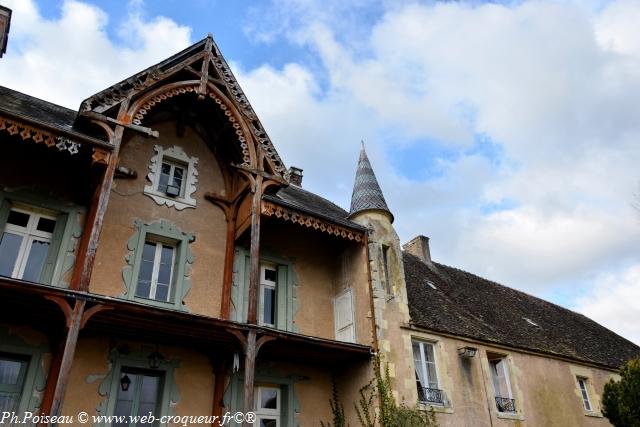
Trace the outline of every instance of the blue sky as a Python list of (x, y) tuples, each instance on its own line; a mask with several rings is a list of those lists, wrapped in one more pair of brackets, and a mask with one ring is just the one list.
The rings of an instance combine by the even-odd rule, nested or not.
[(370, 157), (395, 218), (395, 225), (403, 243), (419, 233), (430, 236), (434, 258), (580, 311), (640, 344), (640, 289), (640, 212), (632, 207), (640, 189), (640, 112), (637, 107), (640, 91), (640, 3), (630, 0), (481, 2), (292, 0), (236, 1), (202, 0), (176, 1), (9, 0), (14, 12), (8, 52), (0, 64), (0, 84), (73, 108), (86, 97), (174, 53), (212, 33), (287, 165), (304, 168), (304, 186), (348, 208), (360, 140), (365, 140)]

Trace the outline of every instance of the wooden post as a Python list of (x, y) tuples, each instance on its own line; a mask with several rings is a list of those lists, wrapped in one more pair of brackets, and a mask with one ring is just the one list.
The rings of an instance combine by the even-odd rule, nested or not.
[(252, 324), (257, 324), (257, 314), (258, 302), (260, 266), (260, 237), (262, 186), (263, 177), (258, 174), (255, 178), (255, 188), (253, 196), (252, 207), (251, 239), (250, 246), (250, 262), (248, 304), (248, 314), (247, 323)]
[[(43, 414), (50, 415), (52, 407), (56, 384), (59, 376), (61, 366), (66, 342), (65, 336), (63, 334), (56, 342), (55, 349), (55, 353), (53, 353), (46, 386), (44, 393), (41, 407), (41, 411)], [(44, 426), (44, 423), (38, 424)]]
[(221, 315), (222, 319), (228, 320), (230, 316), (230, 304), (233, 274), (233, 267), (235, 244), (235, 231), (237, 210), (233, 204), (228, 210), (226, 244), (223, 277), (223, 283), (221, 305)]
[[(70, 285), (70, 289), (86, 291), (88, 289), (104, 217), (106, 210), (112, 186), (119, 155), (120, 145), (124, 130), (124, 126), (117, 126), (112, 141), (114, 148), (110, 156), (108, 165), (102, 176), (94, 194), (78, 249), (77, 261), (73, 273)], [(121, 105), (120, 112), (118, 118), (120, 121), (128, 108), (128, 101), (124, 101)]]
[(59, 416), (61, 411), (73, 359), (75, 354), (76, 346), (83, 316), (86, 300), (76, 300), (71, 316), (59, 368), (52, 400), (50, 416)]
[[(244, 382), (244, 413), (252, 412), (254, 408), (253, 402), (254, 398), (254, 387), (256, 352), (256, 333), (254, 330), (250, 330), (247, 336), (245, 348)], [(245, 421), (242, 426), (250, 427), (253, 425)]]
[[(220, 353), (224, 355), (220, 359), (219, 363), (216, 364), (214, 368), (215, 376), (214, 388), (213, 415), (222, 418), (222, 409), (224, 405), (223, 401), (225, 384), (226, 377), (227, 361), (228, 354), (224, 353)], [(214, 421), (211, 426), (219, 426), (219, 421)]]

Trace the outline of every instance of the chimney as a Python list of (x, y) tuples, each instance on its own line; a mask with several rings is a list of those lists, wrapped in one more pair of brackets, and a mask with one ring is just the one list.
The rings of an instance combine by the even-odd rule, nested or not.
[(303, 171), (304, 170), (294, 166), (291, 166), (287, 172), (288, 177), (289, 175), (289, 183), (299, 187), (302, 187)]
[(412, 255), (416, 256), (423, 262), (429, 266), (433, 265), (430, 254), (429, 239), (427, 236), (419, 235), (403, 245), (403, 250)]

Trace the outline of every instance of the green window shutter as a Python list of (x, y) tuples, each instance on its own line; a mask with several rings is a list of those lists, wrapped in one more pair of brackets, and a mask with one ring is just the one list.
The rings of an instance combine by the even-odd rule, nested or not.
[(11, 203), (8, 199), (4, 199), (0, 198), (0, 236), (1, 238), (1, 233), (4, 232), (5, 225), (11, 208), (12, 207)]
[(46, 260), (40, 278), (41, 283), (56, 285), (56, 283), (52, 283), (53, 275), (56, 265), (60, 255), (64, 256), (65, 252), (63, 249), (61, 255), (62, 243), (64, 239), (65, 228), (69, 215), (67, 214), (59, 214), (56, 219), (56, 223), (51, 240)]
[(291, 330), (291, 326), (292, 320), (290, 311), (288, 310), (290, 294), (288, 276), (288, 265), (277, 265), (277, 276), (276, 296), (277, 300), (276, 323), (277, 328), (283, 330)]

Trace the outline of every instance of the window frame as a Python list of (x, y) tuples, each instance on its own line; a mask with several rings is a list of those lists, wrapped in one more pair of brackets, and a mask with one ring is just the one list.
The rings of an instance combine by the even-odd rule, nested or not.
[[(135, 297), (162, 302), (169, 302), (172, 298), (172, 292), (174, 289), (173, 281), (176, 263), (177, 246), (175, 244), (164, 242), (154, 238), (155, 236), (148, 235), (145, 237), (152, 237), (144, 241), (141, 259), (141, 263), (145, 262), (144, 257), (144, 247), (148, 244), (155, 246), (154, 251), (154, 257), (152, 261), (152, 269), (149, 286), (149, 293), (148, 297), (143, 296), (138, 294), (138, 287), (140, 283), (140, 271), (136, 281)], [(165, 301), (157, 298), (157, 290), (160, 270), (162, 263), (162, 248), (171, 248), (171, 259), (169, 263), (170, 267), (168, 288), (167, 293), (167, 300)]]
[[(445, 406), (445, 397), (440, 380), (440, 375), (438, 371), (438, 367), (437, 342), (424, 340), (413, 338), (411, 341), (412, 346), (411, 351), (414, 364), (416, 363), (414, 354), (413, 353), (413, 348), (414, 344), (418, 344), (420, 351), (420, 367), (423, 376), (426, 380), (428, 387), (421, 387), (431, 389), (440, 390), (442, 397), (442, 403), (438, 402), (420, 401), (418, 392), (418, 401), (422, 404), (436, 406)], [(426, 353), (425, 346), (430, 346), (433, 354), (433, 362), (427, 362), (425, 355)], [(427, 363), (432, 363), (435, 377), (435, 382), (430, 377)], [(418, 387), (419, 378), (416, 378), (416, 392)], [(436, 386), (435, 388), (429, 387), (433, 381)]]
[[(260, 326), (265, 326), (275, 328), (278, 323), (278, 266), (272, 263), (266, 262), (260, 262), (259, 302), (258, 307), (258, 322)], [(274, 294), (273, 302), (273, 323), (269, 323), (265, 322), (264, 317), (265, 290), (268, 289), (273, 290)], [(266, 279), (266, 272), (268, 268), (276, 272), (276, 281), (273, 281)]]
[[(258, 425), (263, 418), (268, 419), (276, 419), (276, 427), (280, 427), (282, 416), (282, 389), (280, 386), (270, 385), (256, 385), (254, 388), (254, 412), (256, 416), (256, 422)], [(267, 389), (276, 390), (276, 402), (277, 409), (264, 408), (260, 407), (261, 393), (262, 389)]]
[[(127, 246), (129, 253), (126, 258), (127, 263), (123, 270), (123, 279), (125, 283), (125, 292), (120, 297), (126, 299), (160, 307), (178, 310), (187, 310), (184, 301), (191, 287), (191, 269), (195, 259), (190, 246), (195, 239), (195, 235), (181, 231), (174, 223), (164, 220), (145, 224), (141, 219), (136, 219), (133, 224), (136, 230), (128, 242)], [(174, 247), (172, 263), (172, 269), (167, 301), (154, 299), (137, 295), (137, 291), (145, 242), (152, 241), (162, 245), (169, 245)]]
[(589, 378), (577, 375), (576, 378), (582, 401), (584, 410), (590, 413), (595, 412), (589, 394), (588, 388), (588, 384)]
[[(261, 253), (260, 264), (272, 264), (277, 267), (278, 277), (276, 288), (276, 312), (275, 317), (276, 325), (272, 328), (292, 332), (300, 332), (293, 320), (298, 310), (297, 295), (297, 278), (293, 270), (293, 262), (289, 259), (272, 255), (268, 253)], [(230, 316), (232, 320), (243, 323), (247, 323), (248, 313), (249, 281), (250, 262), (249, 252), (241, 247), (236, 247), (234, 255), (234, 271), (231, 295), (232, 302)], [(260, 304), (258, 304), (257, 311), (258, 317), (260, 314)]]
[(99, 386), (98, 391), (99, 395), (104, 396), (104, 400), (96, 408), (97, 415), (114, 415), (117, 403), (118, 391), (123, 370), (135, 370), (160, 373), (163, 377), (161, 393), (159, 393), (158, 414), (153, 414), (158, 417), (175, 415), (175, 405), (180, 401), (180, 395), (175, 378), (175, 370), (181, 366), (180, 359), (161, 359), (157, 369), (151, 369), (149, 365), (149, 357), (153, 350), (146, 347), (133, 351), (119, 347), (114, 349), (109, 353), (110, 369)]
[(382, 264), (384, 272), (384, 286), (385, 290), (388, 295), (393, 295), (394, 291), (393, 286), (391, 282), (390, 261), (389, 253), (390, 251), (390, 245), (381, 244), (381, 252)]
[(68, 288), (70, 284), (71, 272), (76, 262), (77, 250), (77, 243), (82, 237), (84, 216), (87, 210), (83, 207), (69, 202), (62, 202), (29, 190), (7, 191), (0, 190), (0, 233), (4, 232), (9, 214), (12, 209), (30, 211), (55, 218), (56, 223), (52, 234), (47, 256), (38, 283), (59, 287)]
[[(489, 371), (489, 376), (494, 393), (494, 407), (498, 414), (504, 414), (509, 415), (518, 414), (518, 406), (515, 406), (515, 402), (516, 400), (513, 391), (510, 368), (510, 361), (508, 356), (506, 355), (491, 353), (487, 353), (487, 360)], [(496, 367), (494, 376), (494, 368), (492, 362), (497, 361), (501, 363), (507, 394), (507, 396), (498, 395), (498, 391), (496, 388), (496, 382), (499, 378), (498, 377), (497, 367)], [(510, 399), (514, 401), (514, 411), (504, 411), (499, 409), (497, 402), (495, 398), (501, 398)]]
[[(151, 198), (159, 205), (164, 205), (180, 210), (187, 208), (196, 208), (197, 204), (196, 199), (192, 197), (196, 189), (196, 185), (198, 181), (198, 173), (197, 168), (198, 158), (186, 154), (182, 147), (175, 145), (169, 148), (166, 148), (160, 145), (154, 145), (155, 154), (150, 158), (149, 168), (150, 172), (147, 176), (148, 183), (144, 188), (143, 193)], [(166, 163), (172, 166), (169, 178), (171, 180), (176, 166), (180, 167), (184, 169), (184, 173), (181, 184), (180, 194), (175, 197), (167, 195), (165, 191), (160, 191), (160, 179), (162, 175), (162, 165)]]

